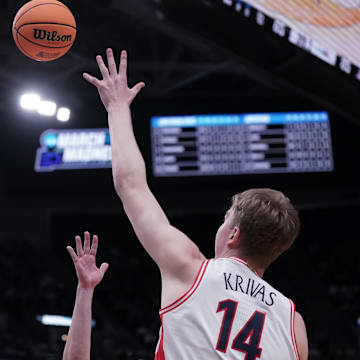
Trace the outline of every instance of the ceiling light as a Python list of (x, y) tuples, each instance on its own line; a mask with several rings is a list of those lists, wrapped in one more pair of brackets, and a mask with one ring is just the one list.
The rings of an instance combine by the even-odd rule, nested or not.
[(54, 102), (48, 101), (40, 101), (37, 108), (38, 113), (45, 116), (51, 116), (55, 115), (57, 106)]
[(28, 93), (30, 94), (25, 94), (21, 96), (20, 101), (20, 105), (23, 109), (30, 110), (36, 110), (41, 100), (40, 96), (36, 94), (32, 93), (33, 94)]
[(59, 108), (57, 114), (57, 119), (60, 121), (65, 122), (69, 120), (70, 119), (70, 115), (71, 113), (70, 109), (62, 107), (63, 108)]

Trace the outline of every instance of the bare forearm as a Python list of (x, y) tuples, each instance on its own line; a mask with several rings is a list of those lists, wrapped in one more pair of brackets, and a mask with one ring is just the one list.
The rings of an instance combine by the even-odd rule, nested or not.
[(113, 176), (115, 187), (120, 196), (123, 189), (129, 186), (133, 187), (139, 184), (146, 184), (146, 173), (145, 164), (134, 135), (132, 124), (130, 108), (127, 104), (119, 104), (109, 109), (108, 118), (111, 141)]
[(92, 301), (94, 289), (89, 288), (85, 289), (78, 286), (76, 297), (72, 321), (63, 355), (63, 360), (90, 360), (91, 336), (92, 306)]

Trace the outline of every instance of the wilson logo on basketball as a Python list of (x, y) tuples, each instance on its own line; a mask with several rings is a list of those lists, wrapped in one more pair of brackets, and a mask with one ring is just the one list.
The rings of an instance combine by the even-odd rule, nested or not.
[(34, 27), (33, 31), (34, 31), (33, 35), (34, 39), (41, 40), (45, 40), (53, 42), (71, 42), (72, 40), (72, 35), (62, 35), (60, 34), (56, 31), (52, 31), (52, 32), (41, 29), (35, 29)]

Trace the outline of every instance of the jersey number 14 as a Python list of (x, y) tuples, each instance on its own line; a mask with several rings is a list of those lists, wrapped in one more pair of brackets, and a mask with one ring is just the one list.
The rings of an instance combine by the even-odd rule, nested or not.
[[(251, 317), (239, 332), (233, 340), (231, 348), (246, 354), (245, 360), (255, 360), (261, 356), (262, 350), (259, 345), (260, 345), (261, 338), (265, 320), (266, 314), (258, 311), (255, 311)], [(238, 302), (228, 299), (219, 302), (217, 312), (225, 311), (224, 312), (222, 323), (217, 343), (216, 350), (226, 353), (235, 315), (237, 310)]]

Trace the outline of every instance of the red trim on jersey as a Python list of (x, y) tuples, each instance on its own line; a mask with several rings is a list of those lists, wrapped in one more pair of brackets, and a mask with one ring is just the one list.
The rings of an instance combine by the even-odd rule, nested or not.
[(297, 345), (295, 332), (294, 328), (295, 316), (295, 306), (292, 300), (289, 299), (290, 303), (291, 311), (290, 321), (291, 337), (294, 350), (297, 360), (300, 360), (300, 358)]
[(171, 304), (159, 310), (160, 316), (162, 316), (166, 313), (172, 310), (173, 310), (181, 305), (190, 298), (197, 289), (201, 282), (204, 276), (207, 267), (209, 262), (209, 260), (204, 260), (200, 267), (200, 268), (193, 284), (189, 290), (182, 296)]
[(241, 258), (237, 257), (230, 257), (230, 259), (234, 260), (242, 264), (247, 266), (251, 271), (255, 273), (255, 275), (256, 275), (261, 278), (261, 277), (256, 271), (251, 269), (249, 266), (247, 261)]
[[(163, 325), (161, 325), (160, 332), (160, 338), (158, 342), (158, 343), (154, 360), (165, 360), (165, 358), (163, 346)], [(162, 324), (162, 320), (161, 318), (161, 322)]]
[(188, 294), (195, 285), (201, 272), (203, 266), (206, 260), (205, 260), (201, 265), (198, 272), (196, 277), (192, 285), (188, 291), (182, 296), (173, 302), (169, 305), (160, 309), (159, 312), (161, 312), (165, 310), (174, 305)]
[(237, 261), (245, 265), (248, 265), (248, 262), (246, 260), (239, 257), (231, 257), (229, 258)]

